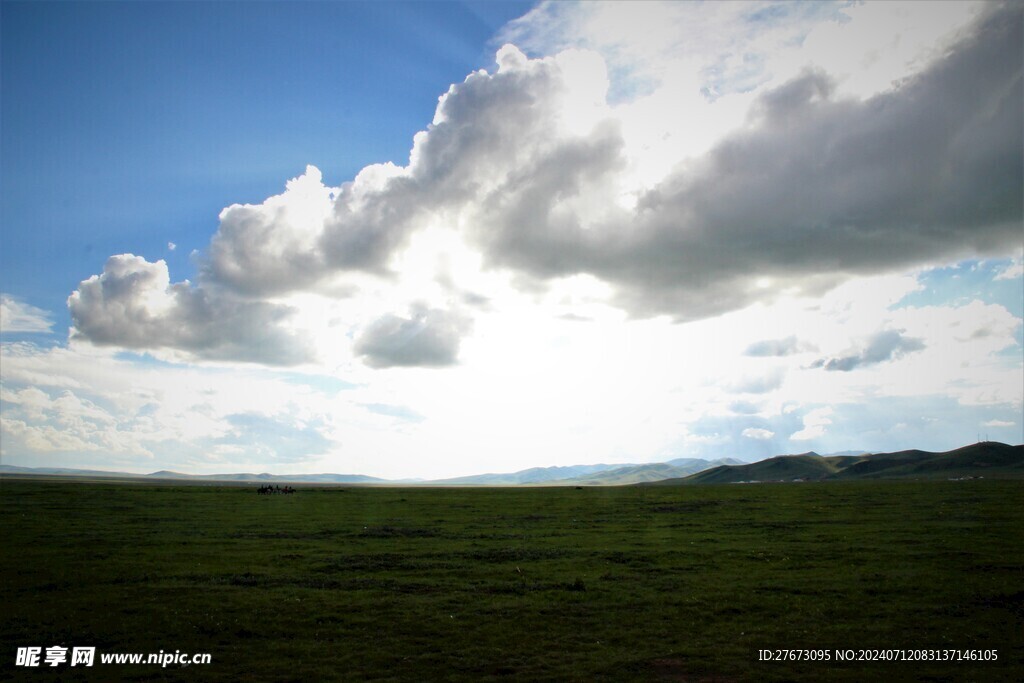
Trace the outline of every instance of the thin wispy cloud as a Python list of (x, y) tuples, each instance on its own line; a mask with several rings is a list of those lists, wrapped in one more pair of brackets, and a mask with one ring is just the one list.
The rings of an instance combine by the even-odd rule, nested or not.
[(0, 332), (13, 333), (41, 333), (48, 334), (52, 332), (53, 324), (52, 315), (48, 312), (7, 295), (0, 295)]

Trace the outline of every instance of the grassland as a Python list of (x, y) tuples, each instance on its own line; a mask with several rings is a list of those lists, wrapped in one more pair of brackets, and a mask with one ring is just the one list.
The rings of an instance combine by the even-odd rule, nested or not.
[[(357, 488), (301, 489), (293, 496), (259, 496), (250, 488), (66, 483), (5, 480), (0, 485), (0, 525), (3, 530), (2, 677), (21, 680), (428, 680), (918, 680), (1019, 680), (1024, 670), (1024, 484), (1012, 481), (922, 482), (844, 482), (706, 487), (474, 489)], [(14, 668), (16, 646), (96, 646), (98, 652), (210, 651), (214, 663), (205, 667), (112, 666), (51, 671)], [(759, 648), (930, 648), (999, 649), (997, 662), (765, 663), (756, 658)]]

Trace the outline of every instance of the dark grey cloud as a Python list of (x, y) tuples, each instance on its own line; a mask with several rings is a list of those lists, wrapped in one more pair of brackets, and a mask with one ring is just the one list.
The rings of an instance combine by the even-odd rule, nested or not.
[(125, 254), (110, 257), (104, 267), (104, 272), (80, 283), (79, 288), (67, 299), (73, 326), (71, 338), (85, 340), (97, 345), (134, 349), (177, 349), (206, 360), (234, 360), (279, 365), (295, 365), (312, 359), (312, 350), (304, 340), (282, 329), (279, 324), (291, 313), (289, 308), (262, 302), (244, 301), (221, 292), (212, 295), (205, 289), (194, 287), (187, 282), (170, 284), (167, 266), (162, 260), (152, 264), (141, 257)]
[(819, 359), (812, 364), (811, 368), (822, 368), (828, 371), (838, 371), (847, 372), (861, 367), (899, 359), (909, 353), (925, 349), (925, 343), (917, 338), (903, 336), (902, 330), (886, 330), (877, 333), (867, 340), (863, 348), (855, 350), (842, 356), (826, 359)]
[[(557, 210), (573, 180), (558, 176), (556, 189), (546, 192), (542, 180), (524, 190), (509, 186), (502, 201), (512, 210), (490, 214), (484, 228), (498, 233), (490, 240), (492, 259), (545, 278), (587, 271), (619, 286), (619, 302), (637, 315), (668, 313), (681, 320), (709, 316), (771, 298), (790, 286), (811, 294), (821, 293), (853, 275), (877, 273), (940, 259), (997, 252), (1020, 243), (1024, 175), (1022, 153), (1022, 4), (997, 5), (945, 56), (894, 89), (862, 101), (836, 98), (829, 76), (813, 71), (762, 95), (747, 127), (724, 140), (702, 159), (682, 166), (640, 200), (636, 211), (609, 216), (603, 225), (586, 229)], [(564, 164), (560, 172), (577, 178), (602, 166)], [(754, 286), (760, 278), (770, 278), (771, 288)]]
[(416, 220), (430, 213), (440, 198), (431, 195), (429, 185), (418, 178), (409, 176), (400, 176), (389, 179), (383, 188), (369, 192), (360, 200), (353, 199), (352, 185), (344, 186), (318, 242), (317, 250), (324, 255), (324, 266), (328, 271), (355, 270), (377, 273), (385, 273), (388, 259), (405, 241), (416, 225)]
[(765, 340), (753, 343), (744, 351), (744, 355), (756, 357), (778, 357), (791, 355), (805, 351), (814, 350), (813, 345), (802, 342), (795, 336), (790, 336), (784, 339), (772, 340)]
[(384, 316), (371, 323), (355, 341), (354, 352), (369, 366), (375, 368), (402, 367), (440, 367), (452, 365), (457, 362), (461, 338), (469, 331), (470, 321), (460, 314), (419, 305), (413, 308), (410, 317), (401, 317), (390, 314)]
[(471, 237), (483, 250), (492, 264), (511, 267), (542, 278), (548, 278), (590, 272), (604, 276), (601, 260), (603, 255), (612, 258), (629, 258), (623, 251), (631, 226), (622, 226), (618, 234), (606, 225), (585, 225), (573, 204), (608, 203), (605, 187), (626, 164), (621, 131), (615, 123), (609, 121), (595, 127), (588, 135), (558, 141), (508, 175), (474, 207), (476, 211), (473, 222), (476, 228)]

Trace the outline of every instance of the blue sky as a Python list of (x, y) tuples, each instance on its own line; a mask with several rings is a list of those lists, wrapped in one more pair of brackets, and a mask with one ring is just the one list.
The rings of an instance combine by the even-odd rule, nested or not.
[[(0, 253), (0, 291), (17, 293), (67, 324), (64, 299), (108, 254), (128, 252), (166, 259), (177, 277), (194, 277), (189, 252), (206, 246), (220, 210), (231, 202), (261, 202), (309, 163), (318, 166), (331, 183), (351, 179), (363, 166), (382, 161), (407, 162), (411, 137), (429, 122), (440, 94), (471, 71), (493, 60), (492, 36), (508, 21), (526, 12), (529, 3), (326, 3), (27, 3), (3, 3), (2, 199), (3, 249)], [(179, 247), (172, 254), (166, 249), (169, 240)]]
[(5, 3), (0, 4), (0, 354), (0, 457), (6, 464), (131, 470), (337, 472), (424, 478), (594, 462), (646, 462), (682, 457), (758, 457), (802, 451), (949, 449), (983, 436), (1020, 444), (1024, 395), (1024, 229), (1021, 214), (1021, 8), (1013, 3), (408, 3)]

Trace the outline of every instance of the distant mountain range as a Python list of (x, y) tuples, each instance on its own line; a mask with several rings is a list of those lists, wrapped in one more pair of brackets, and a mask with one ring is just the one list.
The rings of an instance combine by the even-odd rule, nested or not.
[(122, 472), (60, 468), (31, 468), (0, 465), (0, 474), (31, 476), (62, 476), (93, 478), (147, 480), (171, 480), (185, 482), (286, 483), (367, 484), (386, 484), (454, 486), (587, 485), (615, 485), (630, 484), (682, 477), (718, 466), (743, 464), (738, 459), (726, 458), (712, 460), (682, 458), (663, 463), (631, 464), (604, 464), (532, 468), (512, 473), (492, 473), (437, 480), (390, 480), (362, 475), (346, 474), (286, 474), (282, 475), (243, 473), (193, 475), (164, 470), (142, 475)]
[(123, 479), (142, 480), (172, 480), (202, 482), (305, 483), (395, 483), (388, 480), (363, 475), (329, 474), (274, 475), (267, 473), (256, 474), (248, 473), (237, 473), (202, 475), (194, 475), (164, 470), (146, 474), (139, 474), (123, 472), (61, 468), (32, 468), (4, 465), (0, 465), (0, 475), (5, 474), (36, 476), (63, 476), (85, 478)]
[(734, 458), (706, 459), (682, 458), (660, 463), (632, 464), (603, 464), (533, 468), (511, 473), (492, 473), (439, 480), (390, 480), (355, 474), (288, 474), (282, 475), (243, 473), (193, 475), (164, 470), (144, 475), (122, 472), (61, 468), (34, 468), (0, 465), (0, 475), (31, 476), (57, 476), (97, 479), (207, 483), (279, 483), (453, 486), (556, 486), (663, 485), (676, 485), (869, 479), (916, 478), (962, 478), (988, 476), (1024, 478), (1024, 445), (1012, 446), (996, 442), (982, 442), (947, 452), (935, 453), (917, 450), (873, 454), (851, 451), (823, 456), (813, 452), (779, 456), (747, 464)]
[(429, 481), (423, 483), (441, 485), (487, 485), (494, 486), (555, 484), (560, 485), (616, 485), (655, 481), (675, 477), (682, 477), (714, 467), (723, 465), (742, 464), (739, 460), (728, 458), (712, 460), (682, 458), (662, 463), (632, 464), (605, 464), (533, 468), (513, 473), (476, 475), (449, 479)]
[(957, 479), (981, 477), (999, 477), (1024, 478), (1024, 445), (1012, 446), (997, 442), (984, 442), (941, 453), (914, 450), (875, 454), (822, 456), (813, 452), (787, 456), (778, 456), (750, 464), (716, 467), (685, 477), (659, 480), (656, 485), (678, 485), (839, 480), (902, 479)]

